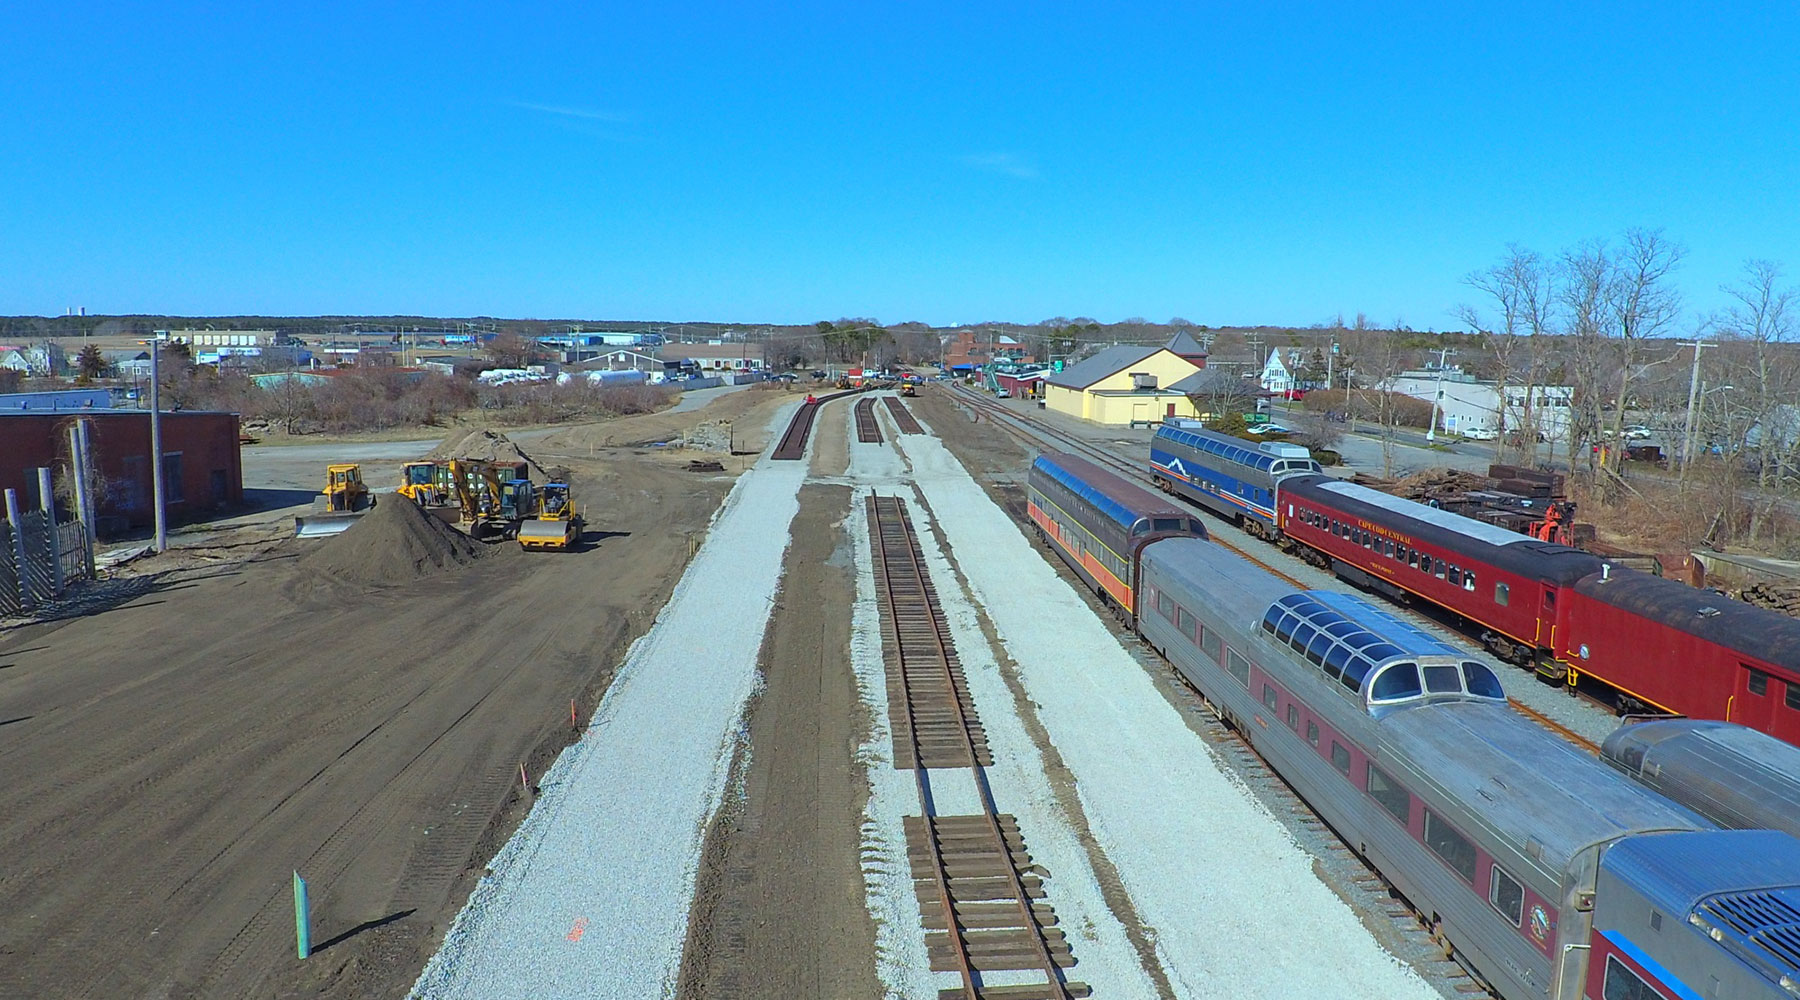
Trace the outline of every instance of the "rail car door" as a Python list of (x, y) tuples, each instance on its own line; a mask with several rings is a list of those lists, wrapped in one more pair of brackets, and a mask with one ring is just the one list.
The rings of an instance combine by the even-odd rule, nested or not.
[(1771, 732), (1775, 717), (1778, 699), (1784, 695), (1781, 682), (1767, 672), (1740, 661), (1735, 681), (1733, 694), (1726, 710), (1729, 721), (1764, 732)]
[(1555, 633), (1557, 610), (1557, 601), (1556, 588), (1545, 584), (1541, 589), (1541, 600), (1537, 615), (1535, 642), (1537, 648), (1555, 650)]

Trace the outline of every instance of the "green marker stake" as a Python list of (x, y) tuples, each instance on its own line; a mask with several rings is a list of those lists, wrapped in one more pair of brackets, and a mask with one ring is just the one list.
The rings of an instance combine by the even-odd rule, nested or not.
[(293, 882), (297, 951), (298, 958), (303, 960), (309, 957), (311, 947), (308, 893), (306, 882), (294, 871)]

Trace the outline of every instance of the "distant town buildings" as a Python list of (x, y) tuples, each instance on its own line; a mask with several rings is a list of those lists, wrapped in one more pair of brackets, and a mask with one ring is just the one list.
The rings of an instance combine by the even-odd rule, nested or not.
[(963, 329), (955, 332), (944, 345), (944, 367), (950, 370), (966, 370), (995, 361), (1030, 364), (1038, 359), (1020, 342), (1011, 336), (972, 329)]
[(1438, 428), (1446, 433), (1488, 435), (1522, 429), (1529, 418), (1537, 433), (1552, 441), (1567, 436), (1573, 390), (1571, 386), (1532, 386), (1528, 400), (1524, 385), (1508, 384), (1503, 407), (1497, 382), (1477, 379), (1454, 366), (1442, 370), (1430, 369), (1404, 372), (1388, 381), (1382, 388), (1423, 400), (1439, 402)]

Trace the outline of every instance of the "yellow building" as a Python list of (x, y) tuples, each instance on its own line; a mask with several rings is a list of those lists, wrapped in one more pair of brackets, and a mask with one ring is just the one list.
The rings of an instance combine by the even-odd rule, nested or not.
[[(1051, 375), (1045, 385), (1045, 408), (1093, 422), (1112, 425), (1151, 424), (1173, 417), (1198, 417), (1192, 401), (1174, 385), (1204, 368), (1205, 352), (1184, 334), (1165, 347), (1122, 345), (1108, 348), (1062, 372)], [(1187, 349), (1180, 354), (1171, 347)]]

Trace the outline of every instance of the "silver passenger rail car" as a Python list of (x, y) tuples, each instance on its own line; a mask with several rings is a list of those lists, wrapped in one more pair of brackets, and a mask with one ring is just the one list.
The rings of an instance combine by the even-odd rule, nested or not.
[(1727, 722), (1711, 720), (1667, 719), (1625, 725), (1607, 737), (1602, 746), (1602, 759), (1653, 790), (1697, 812), (1721, 826), (1734, 829), (1773, 829), (1800, 837), (1800, 748), (1757, 730)]
[(1141, 634), (1190, 680), (1327, 822), (1395, 886), (1482, 978), (1508, 999), (1582, 1000), (1595, 885), (1602, 853), (1619, 839), (1642, 833), (1708, 829), (1707, 820), (1642, 788), (1514, 712), (1491, 668), (1374, 605), (1347, 594), (1295, 591), (1229, 551), (1208, 543), (1171, 538), (1143, 550)]

